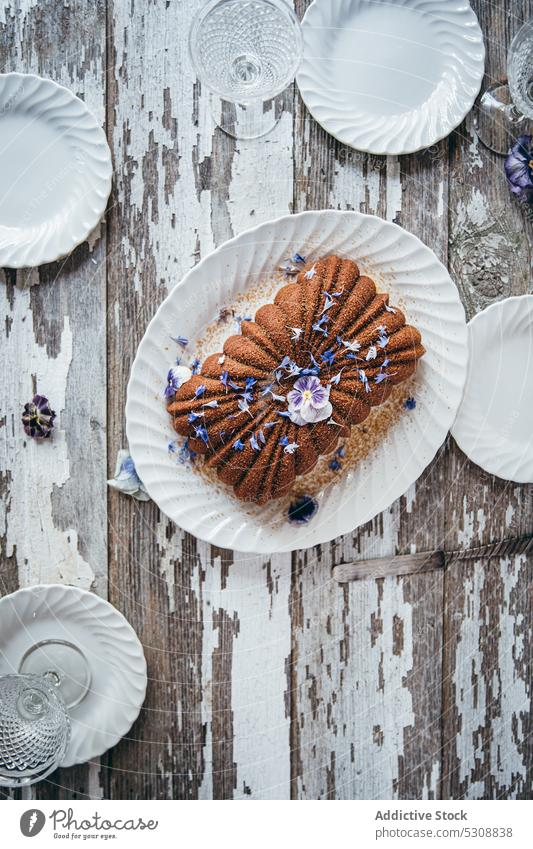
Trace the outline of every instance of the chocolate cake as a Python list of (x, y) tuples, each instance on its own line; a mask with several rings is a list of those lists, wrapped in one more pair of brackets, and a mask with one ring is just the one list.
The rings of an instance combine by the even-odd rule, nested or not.
[(287, 493), (297, 477), (311, 471), (321, 456), (335, 450), (338, 440), (366, 419), (372, 408), (386, 401), (393, 387), (412, 375), (424, 350), (418, 330), (406, 324), (402, 310), (389, 305), (389, 295), (377, 292), (373, 280), (361, 274), (356, 263), (333, 255), (303, 266), (294, 281), (280, 288), (273, 302), (259, 308), (253, 321), (242, 321), (240, 335), (228, 336), (221, 351), (205, 358), (200, 372), (182, 384), (168, 404), (176, 432), (188, 438), (189, 449), (204, 455), (207, 466), (215, 468), (221, 481), (232, 486), (239, 499), (263, 504)]

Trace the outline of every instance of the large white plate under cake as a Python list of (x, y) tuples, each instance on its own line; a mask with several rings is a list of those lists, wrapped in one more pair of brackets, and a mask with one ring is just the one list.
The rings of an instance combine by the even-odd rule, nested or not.
[(533, 295), (523, 295), (495, 303), (473, 318), (468, 326), (469, 364), (464, 396), (452, 433), (459, 446), (470, 459), (486, 471), (505, 479), (521, 483), (533, 483)]
[[(250, 552), (288, 551), (321, 543), (351, 530), (375, 516), (406, 491), (433, 458), (452, 424), (461, 398), (466, 368), (467, 346), (465, 317), (457, 290), (445, 268), (422, 242), (396, 225), (358, 212), (323, 211), (302, 213), (267, 222), (232, 239), (202, 260), (170, 293), (153, 318), (141, 342), (132, 369), (127, 393), (126, 424), (130, 450), (140, 477), (154, 501), (178, 525), (201, 538), (224, 547)], [(191, 340), (201, 338), (213, 318), (252, 288), (271, 280), (279, 266), (297, 251), (309, 260), (333, 253), (356, 260), (362, 270), (405, 311), (407, 321), (419, 328), (427, 352), (420, 362), (412, 391), (417, 407), (403, 412), (378, 445), (353, 470), (345, 471), (316, 495), (319, 509), (308, 524), (296, 527), (287, 521), (287, 507), (283, 498), (261, 507), (239, 501), (228, 488), (208, 481), (196, 466), (178, 462), (168, 446), (176, 437), (166, 410), (164, 395), (169, 368), (175, 364), (177, 347), (169, 338), (185, 335)], [(253, 306), (273, 299), (270, 293)]]
[(404, 154), (433, 145), (459, 125), (471, 108), (480, 89), (484, 71), (484, 50), (482, 34), (475, 15), (467, 0), (324, 0), (314, 0), (303, 18), (304, 54), (297, 80), (303, 98), (312, 115), (330, 134), (351, 147), (376, 154)]
[(111, 187), (111, 156), (104, 132), (83, 102), (67, 89), (50, 80), (29, 74), (9, 73), (0, 75), (0, 173), (2, 177), (0, 189), (0, 266), (18, 268), (51, 262), (67, 254), (90, 234), (104, 213)]
[(0, 599), (0, 675), (17, 673), (25, 653), (35, 644), (50, 639), (65, 640), (79, 647), (86, 657), (91, 672), (91, 683), (86, 696), (77, 706), (69, 710), (71, 721), (71, 738), (62, 766), (84, 763), (99, 756), (117, 743), (129, 730), (139, 713), (145, 697), (147, 682), (146, 664), (141, 643), (131, 626), (120, 612), (102, 598), (79, 588), (57, 584), (27, 587)]

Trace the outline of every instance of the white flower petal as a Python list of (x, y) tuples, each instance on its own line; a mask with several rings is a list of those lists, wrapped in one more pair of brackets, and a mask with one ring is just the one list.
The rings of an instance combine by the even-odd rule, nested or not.
[(290, 419), (295, 425), (301, 426), (307, 424), (306, 420), (301, 416), (300, 411), (288, 409)]
[(332, 413), (332, 404), (328, 401), (322, 408), (312, 408), (302, 412), (302, 417), (304, 417), (307, 423), (316, 423), (324, 420), (330, 417)]

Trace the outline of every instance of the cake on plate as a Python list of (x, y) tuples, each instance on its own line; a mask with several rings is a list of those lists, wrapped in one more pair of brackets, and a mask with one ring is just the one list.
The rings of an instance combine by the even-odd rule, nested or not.
[(222, 350), (205, 358), (200, 371), (180, 386), (167, 403), (176, 433), (188, 438), (189, 449), (204, 455), (206, 466), (216, 469), (219, 479), (232, 487), (238, 499), (263, 504), (288, 493), (297, 477), (311, 471), (321, 456), (334, 451), (339, 440), (367, 418), (372, 408), (386, 401), (393, 387), (411, 376), (424, 352), (419, 330), (407, 324), (402, 310), (389, 303), (388, 293), (378, 293), (373, 280), (361, 274), (355, 261), (329, 256), (304, 265), (294, 281), (280, 288), (273, 302), (258, 308), (253, 321), (242, 321), (240, 334), (227, 337)]

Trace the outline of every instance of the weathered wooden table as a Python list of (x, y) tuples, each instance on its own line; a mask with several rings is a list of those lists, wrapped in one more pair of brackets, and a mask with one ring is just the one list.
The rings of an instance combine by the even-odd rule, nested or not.
[[(361, 557), (475, 545), (532, 530), (532, 488), (496, 480), (468, 462), (450, 439), (415, 487), (373, 522), (325, 547), (267, 559), (216, 549), (179, 531), (150, 503), (141, 505), (105, 488), (119, 448), (123, 446), (125, 389), (132, 360), (149, 319), (169, 289), (202, 255), (248, 226), (291, 211), (318, 208), (357, 209), (394, 220), (422, 238), (451, 269), (469, 316), (491, 301), (529, 290), (531, 271), (531, 229), (508, 194), (501, 161), (477, 144), (470, 117), (450, 138), (421, 153), (399, 159), (370, 156), (340, 146), (311, 119), (295, 90), (289, 90), (277, 130), (259, 142), (236, 143), (212, 128), (205, 94), (190, 72), (186, 35), (200, 0), (5, 0), (0, 11), (0, 70), (32, 71), (56, 79), (82, 97), (105, 126), (114, 158), (114, 187), (106, 220), (94, 237), (65, 261), (19, 274), (5, 269), (0, 290), (2, 319), (1, 592), (36, 583), (60, 581), (94, 589), (123, 611), (142, 638), (149, 666), (149, 688), (144, 710), (127, 738), (95, 764), (59, 771), (32, 791), (37, 798), (484, 798), (531, 797), (533, 778), (533, 719), (531, 667), (533, 561), (523, 556), (456, 565), (423, 574), (340, 586), (331, 579), (331, 565)], [(505, 77), (506, 47), (524, 19), (533, 15), (532, 0), (474, 3), (487, 41), (487, 81)], [(19, 415), (35, 389), (49, 396), (60, 418), (53, 441), (39, 446), (24, 440)]]

